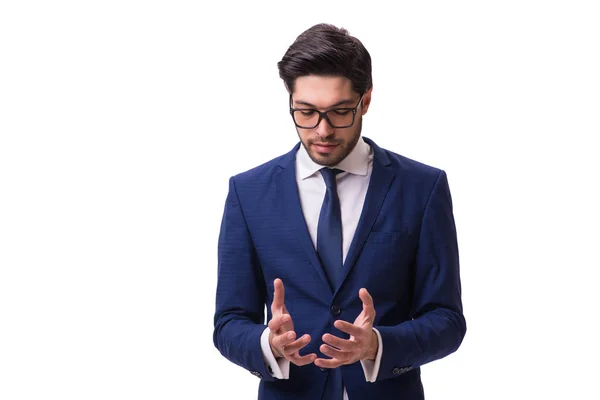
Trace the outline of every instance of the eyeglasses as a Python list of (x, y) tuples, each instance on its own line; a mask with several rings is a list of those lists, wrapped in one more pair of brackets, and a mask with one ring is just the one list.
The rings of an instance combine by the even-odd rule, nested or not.
[(354, 108), (335, 108), (323, 112), (313, 109), (296, 109), (292, 108), (292, 97), (290, 94), (290, 112), (296, 126), (305, 129), (312, 129), (318, 126), (323, 118), (327, 121), (330, 126), (334, 128), (346, 128), (351, 127), (354, 123), (357, 110), (362, 101), (364, 94), (363, 94)]

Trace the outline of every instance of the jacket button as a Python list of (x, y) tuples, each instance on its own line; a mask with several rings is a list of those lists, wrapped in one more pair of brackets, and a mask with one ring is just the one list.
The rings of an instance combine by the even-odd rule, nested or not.
[(341, 308), (339, 306), (335, 305), (332, 305), (330, 309), (331, 313), (336, 316), (340, 314), (341, 312)]
[(325, 368), (319, 367), (321, 368), (319, 368), (321, 372), (325, 372), (328, 370)]

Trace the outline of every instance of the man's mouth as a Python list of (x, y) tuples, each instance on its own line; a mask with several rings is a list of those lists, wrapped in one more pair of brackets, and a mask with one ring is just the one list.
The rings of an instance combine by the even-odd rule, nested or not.
[(313, 143), (312, 145), (314, 149), (318, 152), (323, 153), (327, 153), (333, 151), (333, 149), (339, 144), (333, 143), (322, 143), (318, 142), (320, 143)]

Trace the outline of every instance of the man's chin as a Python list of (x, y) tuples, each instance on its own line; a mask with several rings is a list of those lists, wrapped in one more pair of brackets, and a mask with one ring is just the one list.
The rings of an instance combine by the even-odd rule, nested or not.
[(343, 158), (336, 152), (335, 154), (327, 153), (322, 153), (311, 151), (309, 154), (310, 158), (316, 163), (320, 165), (330, 167), (338, 164)]

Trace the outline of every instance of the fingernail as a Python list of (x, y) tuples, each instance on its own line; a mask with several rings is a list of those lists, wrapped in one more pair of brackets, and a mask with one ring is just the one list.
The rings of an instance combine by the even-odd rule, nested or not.
[(294, 336), (293, 332), (289, 332), (291, 333), (288, 333), (287, 337), (290, 339), (293, 339), (294, 337)]

